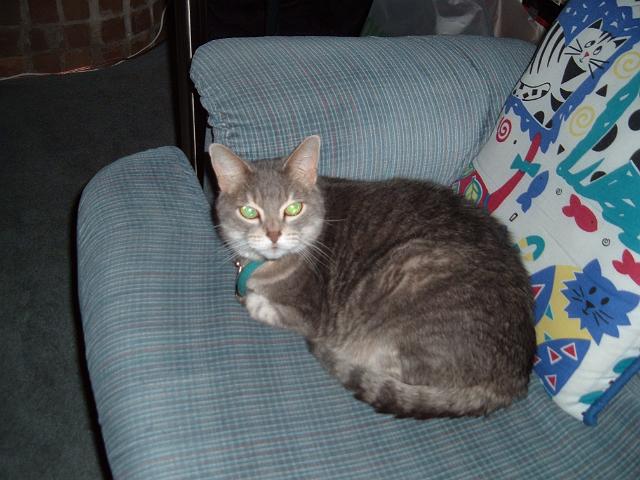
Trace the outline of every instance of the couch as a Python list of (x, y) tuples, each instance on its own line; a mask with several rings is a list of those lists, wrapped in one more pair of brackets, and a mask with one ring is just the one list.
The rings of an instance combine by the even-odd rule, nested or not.
[[(532, 376), (528, 397), (487, 417), (420, 421), (379, 415), (355, 399), (317, 364), (300, 336), (253, 322), (234, 296), (235, 267), (217, 236), (211, 217), (211, 186), (203, 189), (185, 155), (175, 147), (164, 147), (122, 158), (99, 172), (86, 187), (80, 202), (77, 234), (79, 293), (89, 373), (110, 466), (117, 479), (520, 479), (630, 479), (639, 477), (640, 377), (634, 376), (601, 415), (597, 427), (586, 426), (554, 405), (536, 376)], [(209, 138), (229, 146), (247, 160), (284, 155), (306, 135), (318, 133), (323, 138), (321, 173), (362, 178), (410, 176), (451, 184), (489, 137), (503, 102), (534, 52), (534, 46), (518, 40), (463, 37), (354, 38), (346, 39), (312, 37), (215, 40), (198, 49), (191, 74), (209, 116)]]

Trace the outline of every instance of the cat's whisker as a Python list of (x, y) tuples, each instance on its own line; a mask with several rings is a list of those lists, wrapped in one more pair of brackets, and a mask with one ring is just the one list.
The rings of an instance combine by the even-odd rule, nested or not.
[[(315, 259), (324, 266), (331, 266), (334, 264), (334, 260), (331, 255), (332, 251), (325, 245), (321, 242), (317, 240), (314, 242), (303, 241), (301, 238), (301, 243), (307, 247), (309, 253), (315, 253), (319, 256), (314, 256)], [(329, 265), (328, 265), (321, 260), (325, 260), (329, 262)]]
[(309, 265), (313, 267), (317, 274), (319, 274), (318, 266), (326, 267), (328, 268), (334, 265), (333, 260), (327, 254), (323, 252), (316, 246), (309, 242), (305, 242), (301, 241), (301, 242), (306, 248), (300, 252), (301, 255), (305, 261)]
[[(583, 50), (582, 49), (572, 45), (567, 45), (567, 48), (572, 50), (576, 52), (578, 54), (582, 53)], [(564, 53), (567, 55), (575, 55), (575, 54), (567, 52)]]
[(348, 220), (345, 218), (341, 218), (343, 219), (323, 219), (323, 222), (328, 224), (342, 222)]
[(596, 316), (603, 322), (607, 324), (611, 323), (605, 318), (604, 319), (604, 315), (602, 315), (602, 312), (596, 312), (595, 311), (594, 316)]
[(301, 250), (300, 253), (303, 258), (308, 264), (314, 268), (314, 270), (318, 270), (316, 264), (325, 266), (324, 265), (320, 259), (315, 255), (314, 254), (312, 250), (308, 248)]
[(223, 263), (225, 263), (229, 262), (233, 260), (237, 257), (237, 253), (234, 251), (230, 251), (222, 260)]
[[(600, 327), (600, 323), (602, 319), (604, 321), (599, 314), (597, 311), (593, 313), (593, 317), (595, 321), (597, 326)], [(607, 321), (606, 323), (608, 323)]]
[(321, 277), (320, 270), (318, 266), (318, 264), (313, 261), (312, 256), (310, 256), (308, 252), (306, 252), (307, 258), (306, 263), (310, 266), (314, 273), (317, 277)]
[(603, 316), (607, 317), (609, 319), (614, 319), (612, 318), (614, 317), (606, 312), (602, 311), (598, 312)]
[(584, 49), (584, 48), (581, 44), (578, 38), (576, 38), (575, 41), (577, 45), (577, 48), (581, 51), (585, 50)]
[(226, 247), (233, 250), (235, 248), (241, 247), (248, 246), (248, 242), (246, 240), (242, 239), (237, 239), (235, 240), (224, 240), (223, 242)]
[(222, 263), (225, 263), (230, 262), (236, 258), (237, 256), (238, 255), (234, 252), (232, 252), (222, 259)]
[(310, 256), (310, 252), (306, 250), (303, 250), (299, 253), (304, 263), (313, 271), (316, 276), (320, 277), (320, 273), (318, 268), (311, 255)]
[(315, 239), (317, 240), (311, 242), (307, 242), (307, 244), (313, 248), (317, 249), (321, 251), (329, 258), (331, 253), (333, 253), (330, 247), (329, 247), (319, 240)]
[(223, 240), (223, 244), (229, 251), (228, 255), (222, 259), (223, 262), (227, 262), (235, 259), (238, 255), (237, 251), (250, 247), (247, 241), (243, 239), (235, 239), (233, 240)]
[(312, 259), (314, 260), (316, 264), (323, 267), (328, 268), (332, 267), (334, 264), (331, 259), (330, 259), (326, 261), (320, 256), (316, 254), (317, 253), (312, 250), (308, 250), (307, 252)]

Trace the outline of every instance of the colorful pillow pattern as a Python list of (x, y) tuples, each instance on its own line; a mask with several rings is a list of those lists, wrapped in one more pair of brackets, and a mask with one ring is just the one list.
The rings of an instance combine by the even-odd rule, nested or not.
[(454, 190), (489, 210), (508, 225), (530, 273), (536, 302), (535, 317), (538, 347), (534, 368), (549, 395), (567, 412), (588, 424), (595, 424), (598, 413), (632, 375), (640, 369), (640, 4), (629, 0), (571, 0), (548, 33), (507, 101), (491, 137), (465, 174), (453, 186)]

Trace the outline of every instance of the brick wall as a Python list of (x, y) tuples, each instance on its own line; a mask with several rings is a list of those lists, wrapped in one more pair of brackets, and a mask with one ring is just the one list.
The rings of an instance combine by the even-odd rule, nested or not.
[(161, 16), (167, 0), (0, 0), (2, 4), (0, 16), (0, 78), (26, 72), (45, 73), (54, 73), (83, 67), (104, 65), (123, 59), (137, 52), (151, 42), (156, 35), (160, 26)]

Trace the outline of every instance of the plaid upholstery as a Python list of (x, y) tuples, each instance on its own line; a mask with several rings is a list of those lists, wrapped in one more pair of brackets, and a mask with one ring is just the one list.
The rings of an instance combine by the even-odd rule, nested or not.
[(590, 429), (571, 418), (551, 402), (537, 380), (533, 380), (528, 398), (488, 418), (425, 421), (397, 420), (377, 414), (355, 399), (320, 368), (300, 337), (253, 322), (234, 298), (234, 269), (215, 236), (208, 205), (185, 157), (175, 148), (161, 148), (122, 159), (100, 172), (85, 189), (80, 206), (78, 226), (79, 291), (88, 365), (109, 460), (115, 479), (391, 479), (636, 478), (640, 468), (637, 446), (640, 415), (640, 378), (635, 377), (605, 411), (600, 425)]
[(445, 183), (452, 181), (457, 171), (474, 157), (495, 123), (502, 104), (533, 53), (533, 45), (521, 41), (488, 37), (434, 36), (393, 38), (272, 37), (216, 40), (200, 47), (194, 57), (190, 73), (210, 118), (214, 141), (227, 145), (244, 158), (251, 160), (288, 154), (306, 136), (319, 133), (323, 140), (320, 170), (322, 174), (358, 178), (381, 178), (391, 176), (426, 177)]
[[(78, 284), (88, 366), (110, 465), (116, 479), (390, 479), (637, 478), (640, 466), (637, 453), (640, 381), (635, 377), (604, 413), (600, 426), (590, 429), (570, 418), (550, 401), (536, 379), (526, 400), (488, 418), (426, 421), (397, 420), (377, 414), (356, 400), (320, 368), (300, 337), (253, 322), (234, 298), (235, 272), (215, 234), (210, 217), (210, 208), (183, 154), (169, 146), (124, 158), (102, 170), (86, 187), (81, 200), (78, 222)], [(528, 60), (533, 48), (519, 42), (460, 38), (461, 44), (447, 38), (419, 39), (385, 39), (249, 39), (214, 42), (197, 53), (203, 72), (193, 72), (218, 139), (249, 158), (286, 152), (307, 133), (323, 134), (323, 172), (367, 178), (403, 174), (447, 181), (474, 155), (490, 129), (504, 97)], [(463, 64), (482, 74), (472, 81), (455, 67)], [(254, 77), (239, 77), (241, 63), (255, 65)], [(327, 81), (343, 94), (336, 101)], [(427, 94), (419, 94), (418, 78)], [(203, 83), (209, 74), (217, 81)]]

